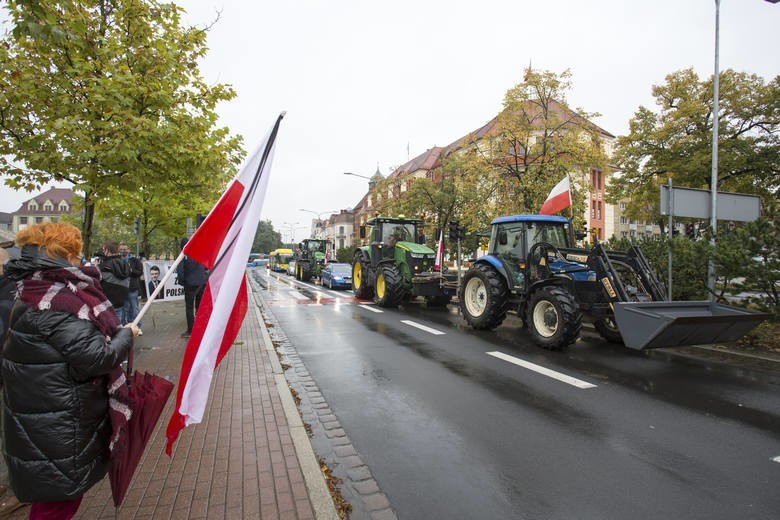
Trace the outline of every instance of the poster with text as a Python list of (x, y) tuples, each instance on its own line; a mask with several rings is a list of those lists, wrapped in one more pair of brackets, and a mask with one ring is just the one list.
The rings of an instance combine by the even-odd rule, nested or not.
[[(151, 296), (156, 288), (163, 279), (173, 263), (171, 260), (146, 260), (143, 262), (144, 276), (145, 292), (147, 296)], [(176, 273), (174, 272), (171, 277), (167, 280), (164, 287), (156, 296), (155, 301), (165, 301), (180, 300), (184, 298), (184, 290), (182, 286), (178, 284)]]

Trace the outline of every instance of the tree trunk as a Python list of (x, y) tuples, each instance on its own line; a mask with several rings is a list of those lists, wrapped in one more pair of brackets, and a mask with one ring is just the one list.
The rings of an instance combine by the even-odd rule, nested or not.
[(91, 197), (91, 192), (85, 190), (84, 197), (84, 218), (82, 224), (83, 253), (86, 258), (91, 258), (92, 254), (92, 246), (91, 241), (92, 237), (94, 214), (94, 203)]

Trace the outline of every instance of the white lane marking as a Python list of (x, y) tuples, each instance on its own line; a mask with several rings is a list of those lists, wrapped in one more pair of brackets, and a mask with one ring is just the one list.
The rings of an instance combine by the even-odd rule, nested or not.
[(780, 463), (780, 456), (778, 456), (771, 459), (773, 462)]
[(289, 295), (296, 299), (301, 300), (306, 300), (310, 299), (309, 297), (299, 293), (298, 291), (294, 290), (290, 290), (288, 291), (287, 291)]
[(501, 359), (560, 381), (581, 389), (595, 388), (596, 385), (577, 379), (567, 375), (506, 354), (496, 351), (486, 353), (489, 355)]
[(362, 308), (370, 311), (376, 313), (383, 313), (383, 311), (370, 305), (366, 304), (359, 304), (358, 306)]
[(415, 327), (419, 329), (435, 335), (442, 335), (446, 334), (446, 333), (426, 326), (415, 322), (410, 320), (401, 320), (402, 323)]

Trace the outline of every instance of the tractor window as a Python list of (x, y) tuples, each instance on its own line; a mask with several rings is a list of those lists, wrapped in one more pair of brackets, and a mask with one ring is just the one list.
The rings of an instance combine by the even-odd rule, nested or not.
[[(494, 226), (491, 232), (493, 235), (491, 242), (495, 244), (494, 254), (517, 258), (524, 258), (525, 254), (522, 243), (523, 225), (519, 223), (500, 226)], [(506, 233), (506, 243), (502, 240), (497, 240), (498, 233)]]
[(529, 246), (539, 242), (548, 242), (560, 248), (565, 247), (569, 247), (568, 242), (568, 235), (566, 227), (560, 224), (550, 223), (528, 223), (528, 240)]
[(414, 233), (414, 224), (403, 224), (385, 223), (383, 226), (383, 232), (382, 241), (391, 245), (397, 242), (404, 241), (414, 241), (415, 234)]

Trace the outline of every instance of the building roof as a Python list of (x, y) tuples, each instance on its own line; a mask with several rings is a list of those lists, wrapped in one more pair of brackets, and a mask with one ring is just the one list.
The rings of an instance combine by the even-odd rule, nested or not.
[[(29, 214), (38, 214), (42, 213), (43, 204), (48, 200), (53, 204), (54, 210), (46, 213), (64, 213), (58, 209), (61, 201), (66, 200), (69, 206), (72, 206), (72, 201), (74, 194), (72, 190), (68, 188), (50, 188), (49, 190), (24, 201), (16, 214), (24, 215)], [(28, 210), (28, 203), (35, 200), (40, 208), (37, 210)]]
[(437, 146), (434, 146), (423, 153), (410, 160), (406, 163), (398, 167), (391, 173), (389, 177), (396, 177), (405, 173), (413, 173), (421, 170), (430, 171), (439, 165), (443, 149)]
[(4, 212), (0, 212), (0, 224), (11, 224), (13, 221), (13, 214), (11, 213)]

